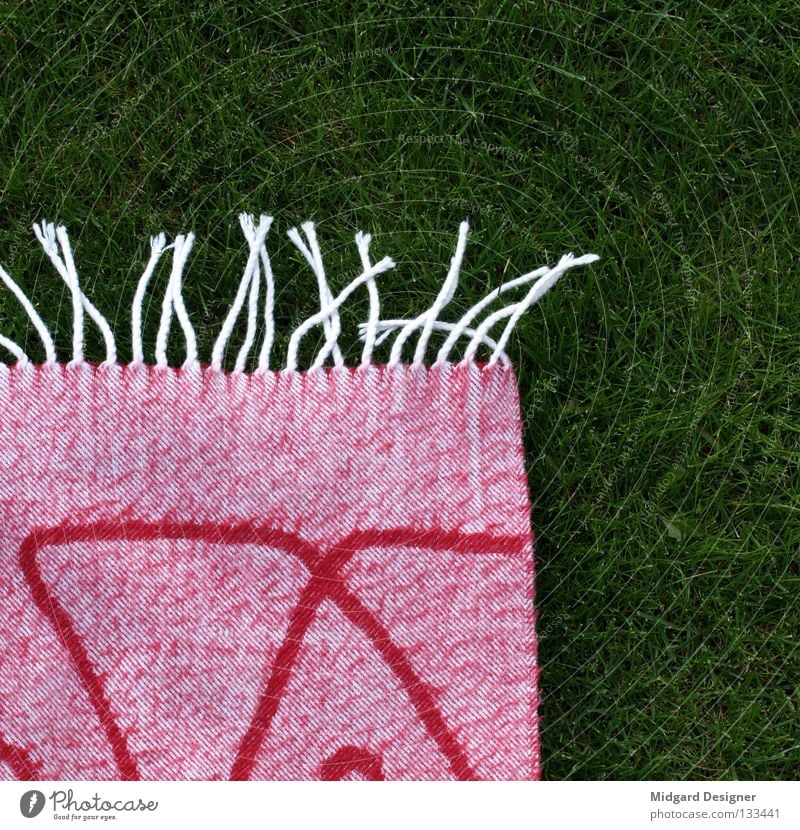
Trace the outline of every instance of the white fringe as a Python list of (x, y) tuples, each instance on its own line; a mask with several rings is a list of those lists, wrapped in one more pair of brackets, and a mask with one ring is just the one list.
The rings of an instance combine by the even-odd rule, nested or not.
[[(452, 362), (452, 352), (461, 338), (469, 338), (460, 364), (473, 363), (481, 346), (491, 351), (487, 366), (511, 364), (506, 348), (516, 323), (569, 269), (597, 261), (599, 256), (565, 254), (554, 267), (541, 267), (496, 287), (453, 323), (438, 319), (455, 295), (469, 230), (466, 220), (460, 224), (455, 251), (441, 289), (429, 309), (412, 319), (380, 320), (380, 299), (376, 278), (396, 266), (388, 255), (372, 265), (369, 251), (371, 236), (360, 231), (354, 236), (362, 271), (335, 298), (328, 283), (314, 224), (308, 221), (300, 225), (305, 238), (293, 227), (287, 233), (316, 276), (321, 309), (301, 323), (290, 335), (284, 372), (298, 372), (300, 342), (312, 327), (322, 324), (325, 342), (310, 364), (309, 371), (321, 370), (330, 358), (336, 368), (345, 365), (339, 342), (341, 331), (340, 308), (357, 289), (365, 285), (369, 300), (368, 321), (359, 325), (359, 336), (364, 342), (360, 365), (373, 366), (375, 349), (394, 336), (387, 366), (399, 365), (405, 344), (417, 334), (411, 365), (419, 368), (426, 359), (433, 332), (448, 334), (435, 356), (434, 366)], [(241, 282), (212, 349), (210, 370), (224, 372), (226, 348), (246, 302), (247, 306), (245, 336), (234, 362), (233, 372), (244, 373), (257, 337), (262, 276), (264, 283), (263, 339), (255, 372), (268, 372), (275, 335), (275, 283), (266, 241), (274, 217), (261, 215), (258, 220), (244, 212), (238, 217), (249, 251)], [(155, 343), (155, 366), (168, 367), (167, 349), (173, 313), (178, 319), (185, 341), (184, 369), (199, 368), (197, 341), (182, 295), (183, 274), (195, 239), (194, 234), (179, 235), (169, 246), (163, 233), (150, 238), (150, 257), (136, 287), (131, 309), (132, 365), (145, 363), (142, 328), (143, 300), (164, 252), (172, 250), (172, 266), (161, 304), (161, 317)], [(117, 365), (116, 339), (107, 320), (82, 292), (66, 228), (43, 221), (32, 228), (49, 259), (70, 290), (73, 314), (72, 364), (84, 363), (84, 314), (100, 328), (107, 353), (102, 365)], [(58, 362), (54, 340), (36, 309), (17, 283), (0, 266), (0, 279), (22, 305), (44, 345), (46, 365)], [(525, 297), (488, 315), (476, 325), (473, 321), (503, 294), (528, 285)], [(19, 345), (0, 334), (0, 345), (21, 365), (31, 361)], [(499, 337), (493, 338), (490, 331), (501, 321), (507, 321)]]
[(466, 220), (460, 226), (456, 251), (451, 261), (450, 269), (438, 296), (430, 309), (409, 323), (398, 333), (392, 348), (388, 364), (390, 366), (397, 365), (401, 360), (403, 346), (408, 339), (421, 324), (423, 328), (414, 355), (413, 365), (421, 365), (433, 326), (439, 314), (455, 294), (461, 263), (464, 254), (469, 226)]
[(250, 285), (250, 289), (248, 297), (248, 309), (246, 335), (235, 362), (234, 371), (238, 373), (243, 373), (245, 369), (247, 358), (255, 340), (256, 332), (258, 308), (260, 276), (258, 261), (256, 261)]
[[(450, 334), (441, 348), (437, 355), (436, 364), (441, 364), (447, 361), (453, 347), (462, 335), (475, 336), (475, 331), (468, 326), (476, 316), (499, 297), (502, 293), (525, 284), (531, 280), (546, 273), (549, 269), (546, 266), (503, 284), (495, 289), (465, 313), (456, 325), (452, 326)], [(483, 339), (486, 342), (485, 335)]]
[[(309, 318), (298, 327), (291, 336), (288, 349), (286, 370), (291, 372), (297, 370), (297, 355), (300, 339), (312, 327), (330, 318), (353, 292), (363, 284), (378, 275), (394, 267), (396, 263), (388, 257), (384, 257), (381, 261), (370, 267), (345, 287), (343, 291), (316, 314)], [(327, 342), (310, 368), (314, 369), (321, 368), (327, 356), (326, 349), (328, 345)]]
[[(375, 348), (383, 344), (397, 329), (405, 326), (411, 321), (403, 319), (379, 321), (376, 325), (376, 330), (382, 333), (375, 340)], [(449, 337), (455, 334), (462, 336), (472, 337), (477, 334), (476, 330), (467, 326), (441, 321), (436, 321), (433, 326), (433, 330), (450, 333)], [(497, 349), (497, 342), (487, 335), (481, 335), (480, 342), (492, 350)], [(362, 322), (359, 326), (359, 338), (365, 341), (367, 324)], [(508, 355), (501, 349), (500, 358), (504, 365), (510, 365), (511, 361)], [(437, 366), (441, 363), (437, 358)]]
[[(54, 364), (57, 360), (54, 342), (42, 319), (30, 301), (24, 293), (4, 269), (0, 265), (0, 278), (18, 299), (28, 315), (37, 331), (45, 349), (47, 364)], [(6, 348), (17, 356), (19, 361), (19, 355), (7, 344), (11, 343), (4, 337), (3, 344)]]
[[(41, 226), (33, 225), (34, 231), (48, 256), (58, 272), (69, 288), (71, 293), (73, 306), (73, 363), (83, 362), (83, 316), (84, 310), (101, 330), (106, 346), (106, 358), (102, 365), (114, 365), (117, 361), (116, 346), (112, 331), (107, 321), (99, 311), (80, 290), (78, 274), (75, 265), (67, 231), (64, 226), (55, 227), (52, 223), (42, 222)], [(61, 248), (61, 254), (56, 245), (56, 238)]]
[(263, 245), (270, 227), (273, 221), (273, 217), (262, 215), (259, 220), (258, 227), (254, 227), (253, 218), (246, 214), (241, 214), (239, 218), (241, 227), (250, 248), (250, 252), (236, 296), (223, 324), (220, 334), (213, 348), (211, 366), (217, 370), (221, 370), (225, 347), (230, 338), (251, 284), (255, 285), (257, 290), (258, 278), (257, 269), (260, 249)]
[(462, 363), (472, 360), (483, 338), (496, 322), (506, 318), (510, 318), (489, 361), (490, 366), (494, 365), (505, 346), (516, 323), (523, 313), (541, 298), (569, 268), (593, 262), (600, 258), (596, 255), (588, 254), (576, 259), (570, 252), (562, 257), (558, 264), (547, 272), (536, 282), (522, 301), (498, 311), (486, 318), (481, 324), (472, 338), (465, 352)]
[(338, 306), (332, 307), (333, 298), (327, 282), (313, 222), (306, 222), (301, 226), (308, 240), (310, 250), (303, 242), (296, 228), (289, 229), (288, 236), (304, 256), (317, 277), (320, 296), (320, 303), (322, 308), (332, 308), (331, 313), (323, 322), (323, 326), (327, 339), (324, 349), (332, 349), (335, 366), (339, 367), (343, 365), (343, 358), (338, 343), (338, 336), (340, 332), (340, 321), (338, 311)]
[(137, 365), (142, 364), (144, 360), (142, 337), (142, 307), (146, 290), (161, 256), (166, 249), (174, 247), (171, 245), (167, 246), (165, 234), (161, 234), (151, 237), (151, 256), (137, 286), (132, 305), (132, 364)]
[(0, 334), (0, 346), (1, 346), (12, 354), (16, 359), (18, 364), (25, 365), (30, 362), (27, 356), (20, 346), (8, 338)]
[(56, 243), (55, 232), (55, 226), (51, 223), (44, 221), (39, 225), (33, 223), (33, 230), (43, 249), (70, 290), (73, 308), (73, 353), (72, 362), (77, 364), (83, 361), (83, 307), (79, 285), (61, 260)]
[[(370, 303), (368, 320), (365, 325), (364, 346), (361, 363), (362, 366), (368, 366), (371, 362), (377, 334), (380, 311), (380, 302), (379, 293), (373, 276), (366, 283)], [(358, 231), (355, 236), (355, 240), (360, 256), (363, 271), (367, 272), (370, 267), (369, 247), (371, 242), (371, 235)]]
[(178, 319), (184, 335), (186, 346), (186, 358), (182, 368), (194, 368), (198, 366), (196, 337), (183, 301), (181, 289), (182, 274), (195, 238), (193, 232), (184, 236), (179, 234), (173, 245), (173, 264), (169, 282), (163, 299), (161, 321), (156, 340), (156, 365), (163, 368), (168, 365), (166, 351), (173, 310)]
[(274, 281), (270, 260), (265, 245), (260, 248), (260, 259), (266, 283), (266, 293), (264, 315), (265, 333), (258, 364), (258, 372), (263, 373), (269, 370), (269, 362), (275, 333), (274, 318), (274, 296), (275, 292)]

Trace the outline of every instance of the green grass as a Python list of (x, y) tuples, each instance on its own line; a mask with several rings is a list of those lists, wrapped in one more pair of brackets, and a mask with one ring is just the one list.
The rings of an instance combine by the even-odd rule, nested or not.
[[(199, 240), (187, 274), (186, 297), (205, 359), (238, 281), (245, 255), (235, 217), (240, 210), (273, 212), (279, 329), (284, 333), (315, 309), (313, 279), (284, 235), (288, 226), (316, 219), (334, 287), (345, 285), (358, 267), (351, 235), (360, 227), (373, 233), (373, 253), (397, 258), (398, 270), (381, 278), (385, 316), (408, 316), (429, 306), (447, 267), (459, 221), (468, 213), (474, 227), (452, 319), (505, 274), (519, 273), (570, 251), (599, 253), (602, 261), (572, 273), (521, 322), (509, 347), (520, 377), (537, 549), (544, 769), (547, 779), (793, 778), (800, 774), (800, 498), (800, 296), (798, 206), (792, 184), (800, 163), (795, 97), (800, 85), (800, 11), (792, 0), (705, 4), (666, 2), (592, 4), (483, 2), (438, 5), (366, 2), (289, 5), (226, 2), (138, 3), (139, 13), (105, 0), (80, 4), (6, 4), (0, 12), (0, 260), (37, 300), (65, 355), (71, 339), (67, 292), (38, 249), (29, 226), (43, 216), (70, 226), (87, 292), (116, 326), (122, 360), (129, 360), (128, 309), (152, 232), (196, 230)], [(41, 359), (34, 330), (6, 293), (0, 301), (0, 329)], [(366, 314), (365, 296), (346, 310), (348, 360), (359, 350), (352, 326)], [(147, 339), (152, 343), (160, 306), (155, 295), (147, 311)], [(86, 354), (102, 358), (102, 340), (93, 333)]]

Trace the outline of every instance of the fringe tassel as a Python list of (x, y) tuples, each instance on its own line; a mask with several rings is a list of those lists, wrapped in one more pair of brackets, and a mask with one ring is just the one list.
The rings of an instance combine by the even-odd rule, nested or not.
[[(321, 310), (301, 323), (290, 336), (284, 372), (298, 372), (298, 351), (303, 336), (320, 324), (326, 340), (309, 367), (309, 372), (322, 369), (330, 358), (336, 368), (345, 365), (338, 341), (341, 332), (340, 307), (358, 289), (365, 286), (369, 297), (369, 319), (358, 327), (364, 344), (360, 366), (372, 366), (374, 350), (394, 336), (387, 366), (401, 364), (404, 346), (417, 334), (411, 365), (417, 367), (425, 362), (432, 332), (447, 332), (447, 337), (435, 357), (434, 366), (450, 362), (452, 351), (461, 338), (469, 340), (460, 364), (473, 363), (481, 345), (491, 350), (488, 365), (511, 365), (505, 349), (516, 323), (569, 269), (597, 261), (599, 256), (565, 254), (553, 268), (542, 267), (500, 285), (475, 304), (455, 323), (438, 319), (455, 294), (469, 230), (466, 220), (460, 226), (451, 266), (431, 307), (414, 319), (380, 320), (380, 300), (376, 278), (396, 266), (388, 255), (372, 265), (370, 255), (371, 236), (360, 231), (354, 236), (362, 271), (335, 298), (330, 290), (313, 221), (306, 223), (287, 232), (316, 277)], [(244, 212), (238, 217), (249, 251), (239, 288), (212, 349), (210, 369), (224, 372), (225, 351), (242, 310), (247, 303), (245, 338), (235, 360), (233, 372), (243, 373), (257, 336), (262, 278), (266, 289), (263, 316), (264, 337), (255, 373), (268, 372), (275, 331), (274, 312), (275, 284), (266, 244), (273, 217), (262, 215), (258, 219)], [(199, 369), (197, 342), (182, 296), (182, 278), (195, 239), (194, 234), (179, 235), (169, 246), (163, 233), (151, 238), (151, 255), (138, 282), (131, 309), (132, 366), (145, 363), (142, 335), (142, 309), (149, 284), (164, 253), (172, 250), (172, 268), (161, 306), (161, 317), (155, 345), (155, 366), (168, 367), (166, 352), (173, 314), (177, 317), (185, 343), (184, 369)], [(82, 292), (66, 228), (44, 221), (33, 226), (34, 234), (71, 293), (73, 317), (72, 365), (84, 362), (84, 314), (101, 330), (107, 352), (102, 365), (116, 365), (118, 360), (114, 334), (107, 320)], [(23, 306), (44, 345), (47, 365), (57, 363), (56, 349), (51, 335), (38, 312), (17, 283), (0, 266), (0, 279)], [(503, 294), (521, 287), (529, 287), (523, 298), (494, 311), (475, 326), (474, 320)], [(31, 363), (21, 346), (0, 334), (0, 346), (13, 355), (19, 365)], [(500, 336), (494, 340), (490, 332), (500, 321), (506, 321)]]

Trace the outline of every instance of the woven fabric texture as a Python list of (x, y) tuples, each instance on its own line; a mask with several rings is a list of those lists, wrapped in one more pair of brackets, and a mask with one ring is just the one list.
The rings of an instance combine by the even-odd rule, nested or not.
[(514, 373), (506, 367), (377, 368), (257, 375), (86, 365), (0, 368), (0, 759), (0, 774), (7, 778), (78, 779), (302, 779), (355, 777), (400, 779), (531, 779), (539, 776), (531, 534)]

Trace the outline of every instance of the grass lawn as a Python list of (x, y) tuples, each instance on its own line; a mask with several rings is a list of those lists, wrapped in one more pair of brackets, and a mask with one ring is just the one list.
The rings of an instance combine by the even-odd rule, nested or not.
[[(800, 8), (791, 0), (705, 4), (516, 2), (278, 4), (219, 2), (125, 4), (89, 1), (81, 4), (6, 4), (0, 14), (0, 260), (35, 299), (65, 356), (72, 336), (69, 294), (32, 237), (31, 222), (43, 217), (69, 225), (85, 290), (115, 326), (122, 361), (130, 360), (129, 306), (153, 233), (193, 230), (199, 235), (186, 278), (186, 301), (206, 360), (240, 277), (246, 251), (235, 216), (241, 210), (274, 212), (271, 251), (277, 279), (278, 355), (284, 355), (290, 329), (318, 308), (313, 277), (284, 233), (292, 224), (316, 219), (333, 289), (348, 283), (358, 267), (353, 232), (371, 231), (374, 257), (394, 256), (399, 268), (381, 278), (384, 317), (408, 317), (429, 306), (447, 269), (460, 220), (469, 215), (473, 230), (450, 320), (503, 278), (555, 260), (566, 251), (599, 253), (601, 261), (571, 272), (519, 325), (508, 348), (519, 374), (537, 545), (544, 771), (547, 779), (791, 778), (800, 775), (800, 297), (798, 205), (793, 186), (800, 162), (796, 93), (800, 86)], [(0, 294), (0, 331), (42, 359), (35, 332), (8, 291)], [(365, 290), (344, 311), (346, 358), (357, 361), (356, 322), (367, 318)], [(146, 307), (146, 343), (153, 344), (161, 305), (156, 291)], [(88, 325), (87, 357), (103, 359), (102, 338)], [(310, 335), (306, 355), (322, 342)]]

